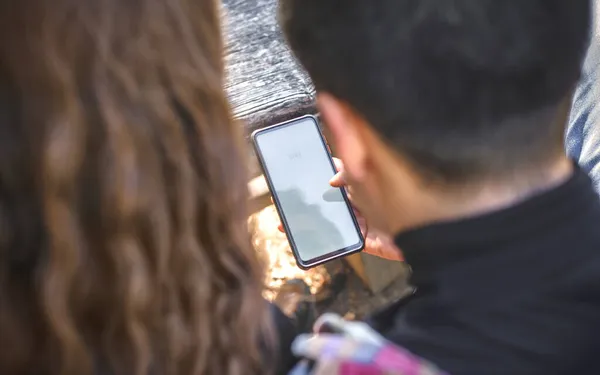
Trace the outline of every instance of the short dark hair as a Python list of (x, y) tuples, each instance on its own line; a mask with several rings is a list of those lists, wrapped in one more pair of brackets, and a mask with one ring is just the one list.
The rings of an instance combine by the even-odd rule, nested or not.
[(466, 180), (491, 173), (514, 173), (518, 168), (536, 169), (563, 151), (564, 122), (570, 103), (570, 95), (577, 82), (589, 40), (591, 9), (590, 0), (284, 0), (280, 0), (280, 19), (286, 37), (294, 53), (310, 75), (318, 91), (328, 92), (347, 103), (363, 116), (386, 141), (421, 170), (446, 181)]

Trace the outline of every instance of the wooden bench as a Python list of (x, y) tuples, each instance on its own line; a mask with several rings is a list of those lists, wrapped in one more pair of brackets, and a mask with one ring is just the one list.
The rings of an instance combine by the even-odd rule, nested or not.
[[(257, 129), (307, 114), (316, 114), (315, 91), (308, 77), (298, 64), (286, 46), (276, 20), (277, 0), (223, 0), (225, 33), (227, 41), (227, 51), (226, 55), (228, 79), (226, 87), (235, 116), (243, 121), (247, 135)], [(359, 276), (373, 292), (378, 292), (404, 273), (404, 267), (397, 262), (386, 261), (364, 254), (358, 254), (347, 258), (348, 262)], [(270, 204), (270, 194), (250, 146), (249, 156), (252, 179), (248, 184), (252, 199), (251, 206), (255, 213)]]

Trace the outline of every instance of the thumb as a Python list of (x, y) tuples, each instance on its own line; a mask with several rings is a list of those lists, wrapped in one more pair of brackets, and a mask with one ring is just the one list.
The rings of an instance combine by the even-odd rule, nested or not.
[(334, 157), (333, 160), (337, 172), (335, 176), (329, 182), (332, 187), (344, 187), (345, 185), (344, 172), (344, 167), (343, 162), (339, 159)]
[(339, 188), (345, 186), (345, 182), (343, 174), (343, 172), (338, 172), (329, 182), (329, 184), (333, 187)]

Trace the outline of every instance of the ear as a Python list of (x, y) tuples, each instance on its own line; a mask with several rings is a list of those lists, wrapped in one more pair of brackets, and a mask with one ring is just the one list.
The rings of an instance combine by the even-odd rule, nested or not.
[(361, 126), (362, 118), (355, 113), (353, 109), (343, 102), (328, 93), (322, 93), (317, 95), (317, 103), (321, 116), (331, 135), (336, 154), (344, 163), (344, 169), (351, 179), (357, 182), (361, 182), (365, 178), (366, 172), (366, 146), (361, 136)]

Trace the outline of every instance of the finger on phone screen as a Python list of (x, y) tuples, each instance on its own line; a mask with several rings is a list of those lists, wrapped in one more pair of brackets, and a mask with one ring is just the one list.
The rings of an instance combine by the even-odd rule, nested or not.
[(336, 175), (330, 180), (330, 185), (333, 187), (342, 187), (346, 184), (345, 183), (343, 175), (343, 164), (341, 160), (337, 158), (333, 158), (333, 161), (335, 165), (335, 167), (337, 171)]
[(335, 188), (343, 187), (345, 184), (343, 176), (343, 172), (338, 172), (329, 182), (332, 187), (337, 187)]

